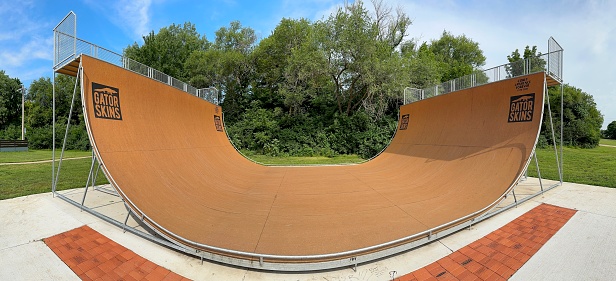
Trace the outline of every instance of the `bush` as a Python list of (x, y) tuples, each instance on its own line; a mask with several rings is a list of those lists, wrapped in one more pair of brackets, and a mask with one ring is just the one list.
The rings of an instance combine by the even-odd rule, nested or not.
[(616, 139), (616, 121), (612, 121), (609, 125), (608, 123), (607, 129), (606, 129), (604, 134), (605, 138), (614, 139)]
[(4, 130), (0, 130), (0, 139), (9, 140), (17, 140), (21, 139), (21, 126), (17, 126), (17, 125), (12, 124), (7, 126)]
[(230, 137), (235, 146), (241, 150), (249, 150), (258, 153), (273, 156), (287, 155), (292, 156), (319, 156), (332, 157), (339, 154), (357, 154), (364, 158), (371, 158), (388, 145), (396, 126), (397, 121), (389, 116), (378, 122), (373, 121), (365, 112), (359, 111), (350, 116), (333, 114), (329, 116), (325, 115), (313, 116), (308, 113), (293, 115), (287, 115), (278, 108), (272, 109), (254, 108), (245, 112), (237, 123), (226, 125)]

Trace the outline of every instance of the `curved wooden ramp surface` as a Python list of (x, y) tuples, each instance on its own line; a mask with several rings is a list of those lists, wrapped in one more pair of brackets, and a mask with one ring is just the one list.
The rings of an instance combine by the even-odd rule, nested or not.
[(90, 141), (107, 177), (134, 212), (159, 233), (171, 241), (197, 251), (200, 256), (223, 262), (259, 268), (294, 270), (335, 267), (385, 256), (411, 247), (415, 241), (434, 238), (481, 215), (499, 202), (516, 183), (529, 161), (541, 125), (545, 74), (539, 73), (477, 87), (401, 106), (399, 129), (388, 148), (375, 159), (359, 165), (302, 167), (269, 167), (256, 164), (242, 157), (230, 143), (218, 118), (222, 116), (221, 108), (169, 86), (91, 57), (82, 56), (82, 97)]

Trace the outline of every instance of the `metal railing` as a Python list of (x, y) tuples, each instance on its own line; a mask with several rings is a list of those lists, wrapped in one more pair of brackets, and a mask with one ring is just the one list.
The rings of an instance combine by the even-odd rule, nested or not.
[(208, 88), (198, 89), (189, 84), (168, 75), (151, 67), (112, 51), (78, 38), (74, 35), (76, 15), (71, 12), (54, 30), (54, 71), (59, 70), (83, 54), (99, 59), (166, 84), (183, 91), (218, 105), (221, 101), (216, 88), (212, 87)]
[(485, 70), (476, 70), (474, 73), (464, 76), (439, 84), (422, 89), (408, 87), (404, 89), (404, 104), (415, 102), (424, 99), (452, 92), (486, 84), (542, 71), (546, 71), (548, 75), (560, 82), (562, 81), (562, 55), (563, 49), (551, 37), (550, 51), (546, 54), (502, 65)]

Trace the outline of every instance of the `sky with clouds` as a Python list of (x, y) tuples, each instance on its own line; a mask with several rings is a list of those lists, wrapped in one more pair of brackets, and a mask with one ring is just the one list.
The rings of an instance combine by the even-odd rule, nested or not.
[[(343, 4), (345, 0), (275, 0), (265, 1), (243, 0), (111, 0), (107, 1), (93, 0), (68, 1), (22, 0), (0, 2), (0, 70), (4, 70), (10, 77), (18, 78), (27, 86), (39, 77), (52, 77), (53, 44), (52, 30), (69, 11), (77, 13), (77, 37), (120, 53), (127, 46), (136, 42), (141, 44), (143, 35), (174, 23), (180, 24), (189, 21), (195, 24), (199, 32), (206, 35), (209, 40), (214, 40), (214, 31), (234, 20), (238, 20), (245, 26), (253, 28), (259, 38), (268, 37), (282, 18), (305, 18), (315, 21), (327, 16)], [(541, 52), (547, 52), (547, 40), (552, 35), (564, 49), (564, 82), (574, 86), (592, 95), (605, 119), (604, 126), (616, 119), (616, 57), (613, 52), (616, 48), (616, 1), (604, 0), (565, 0), (517, 1), (495, 0), (491, 1), (467, 0), (462, 1), (446, 0), (442, 1), (422, 0), (386, 0), (387, 4), (401, 8), (413, 20), (408, 39), (415, 39), (421, 42), (439, 38), (444, 29), (455, 35), (463, 34), (479, 43), (487, 59), (485, 68), (504, 64), (513, 50), (536, 45)], [(364, 1), (367, 6), (371, 6), (370, 1)]]

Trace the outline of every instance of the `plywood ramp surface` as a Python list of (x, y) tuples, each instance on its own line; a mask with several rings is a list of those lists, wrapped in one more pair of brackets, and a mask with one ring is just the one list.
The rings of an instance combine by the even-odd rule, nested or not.
[(297, 256), (328, 254), (370, 247), (412, 235), (482, 211), (498, 202), (516, 182), (528, 162), (539, 131), (543, 106), (544, 73), (503, 81), (431, 98), (401, 107), (399, 129), (388, 148), (375, 159), (359, 165), (316, 167), (267, 167), (256, 164), (242, 157), (227, 139), (222, 122), (217, 123), (222, 114), (221, 108), (162, 83), (83, 55), (82, 98), (91, 141), (107, 176), (134, 211), (158, 225), (159, 231), (180, 243), (196, 248), (203, 245), (250, 253)]

